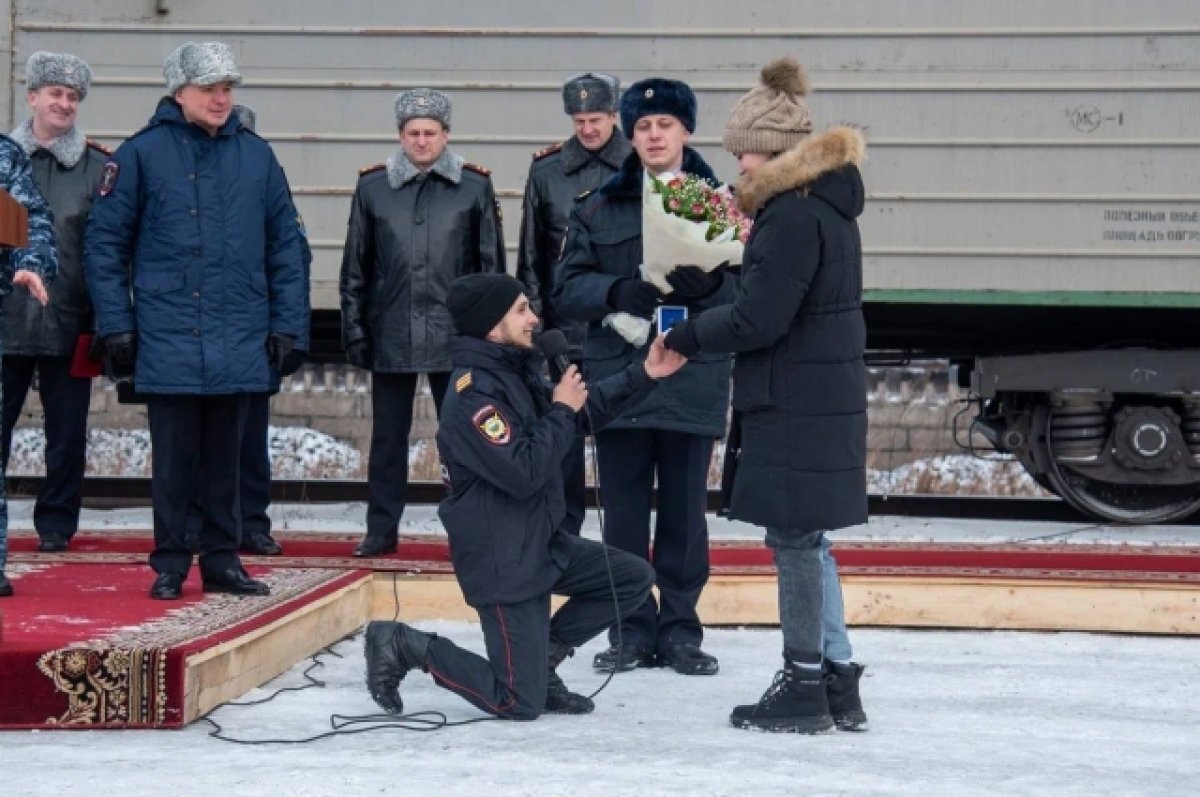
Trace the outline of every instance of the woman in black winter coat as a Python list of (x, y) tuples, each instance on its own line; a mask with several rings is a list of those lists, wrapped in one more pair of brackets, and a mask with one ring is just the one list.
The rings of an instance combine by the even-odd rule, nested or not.
[[(730, 117), (723, 143), (739, 160), (744, 176), (737, 187), (738, 204), (755, 219), (744, 257), (738, 295), (732, 304), (710, 310), (673, 329), (665, 344), (688, 356), (700, 352), (737, 352), (732, 403), (741, 420), (741, 445), (732, 492), (730, 517), (766, 527), (766, 543), (773, 550), (778, 573), (785, 665), (758, 705), (737, 706), (730, 718), (735, 726), (813, 733), (837, 727), (859, 730), (866, 724), (856, 688), (863, 668), (849, 661), (848, 643), (841, 662), (826, 657), (825, 635), (844, 634), (840, 590), (832, 563), (830, 584), (823, 584), (822, 559), (826, 531), (866, 522), (866, 402), (861, 244), (856, 221), (864, 207), (864, 188), (858, 168), (866, 148), (860, 132), (843, 126), (814, 135), (804, 98), (807, 86), (798, 63), (782, 58), (763, 69), (763, 84), (742, 98)], [(829, 631), (821, 630), (825, 595), (829, 595)]]

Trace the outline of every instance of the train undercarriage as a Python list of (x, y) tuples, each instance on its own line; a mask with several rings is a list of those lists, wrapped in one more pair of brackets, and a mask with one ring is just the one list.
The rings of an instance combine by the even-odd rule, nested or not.
[(1168, 351), (1124, 349), (976, 359), (970, 378), (973, 396), (980, 406), (974, 426), (997, 450), (1012, 454), (1043, 487), (1054, 493), (1085, 514), (1104, 521), (1122, 523), (1160, 523), (1180, 519), (1200, 511), (1200, 349)]

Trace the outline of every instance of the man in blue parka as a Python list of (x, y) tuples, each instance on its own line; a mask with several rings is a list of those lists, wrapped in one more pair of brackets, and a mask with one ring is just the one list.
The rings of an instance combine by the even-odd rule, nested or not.
[(295, 348), (305, 348), (309, 321), (303, 243), (283, 171), (269, 145), (240, 123), (233, 111), (233, 87), (242, 81), (230, 48), (225, 43), (186, 43), (168, 58), (164, 68), (168, 91), (147, 126), (123, 143), (108, 164), (85, 236), (85, 269), (111, 376), (132, 381), (137, 392), (146, 396), (154, 456), (152, 478), (155, 546), (149, 562), (158, 575), (151, 589), (152, 598), (178, 599), (192, 560), (186, 534), (189, 499), (200, 495), (204, 516), (199, 559), (204, 590), (265, 595), (269, 587), (248, 577), (237, 555), (241, 529), (238, 501), (239, 458), (249, 396), (277, 390), (281, 370)]

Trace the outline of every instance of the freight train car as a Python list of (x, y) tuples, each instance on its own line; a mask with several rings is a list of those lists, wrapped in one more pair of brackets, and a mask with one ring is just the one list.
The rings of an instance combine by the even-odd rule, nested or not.
[(1011, 0), (987, 3), (871, 0), (834, 4), (805, 0), (686, 0), (532, 3), (507, 0), (424, 5), (303, 0), (267, 4), (230, 0), (4, 0), (13, 27), (4, 34), (10, 123), (23, 115), (20, 67), (35, 49), (68, 50), (89, 59), (97, 78), (79, 119), (89, 134), (113, 146), (144, 123), (161, 92), (161, 58), (183, 40), (221, 39), (233, 44), (247, 80), (237, 97), (257, 108), (260, 132), (273, 142), (287, 171), (315, 249), (313, 292), (318, 357), (339, 357), (336, 282), (349, 201), (359, 168), (382, 161), (397, 147), (390, 98), (402, 88), (430, 84), (451, 92), (455, 102), (451, 147), (494, 172), (512, 257), (529, 154), (569, 134), (558, 93), (562, 78), (583, 69), (608, 69), (629, 82), (652, 73), (686, 79), (697, 89), (701, 109), (695, 144), (725, 178), (735, 177), (735, 163), (718, 148), (725, 117), (736, 97), (753, 85), (762, 62), (788, 52), (807, 64), (816, 91), (810, 99), (817, 125), (852, 122), (866, 129), (868, 205), (863, 221), (870, 344), (875, 361), (937, 356), (954, 362), (982, 405), (977, 428), (999, 450), (1011, 452), (1047, 487), (1093, 516), (1120, 521), (1153, 521), (1182, 516), (1200, 507), (1200, 9), (1195, 0)]

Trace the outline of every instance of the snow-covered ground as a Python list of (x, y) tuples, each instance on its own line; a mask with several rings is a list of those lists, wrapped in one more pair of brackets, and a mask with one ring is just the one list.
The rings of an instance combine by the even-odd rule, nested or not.
[[(837, 733), (813, 738), (752, 733), (729, 728), (726, 717), (734, 704), (756, 700), (774, 674), (781, 644), (778, 630), (712, 630), (705, 647), (722, 659), (720, 675), (694, 680), (658, 670), (622, 674), (597, 698), (597, 713), (583, 717), (549, 717), (530, 724), (486, 722), (424, 734), (388, 729), (300, 746), (245, 747), (210, 739), (203, 721), (179, 732), (0, 732), (0, 796), (55, 795), (85, 786), (90, 795), (171, 794), (225, 797), (382, 794), (499, 795), (915, 795), (1193, 795), (1199, 771), (1200, 639), (1073, 634), (852, 630), (857, 658), (870, 666), (862, 689), (872, 728), (867, 734)], [(1078, 524), (876, 518), (868, 525), (837, 532), (836, 540), (1088, 543), (1198, 545), (1198, 527), (1120, 528)], [(374, 712), (362, 685), (361, 642), (342, 642), (315, 673), (326, 687), (288, 694), (261, 706), (221, 708), (213, 716), (233, 736), (250, 739), (307, 737), (329, 729), (329, 715)], [(276, 529), (362, 533), (364, 504), (277, 505), (271, 509)], [(453, 721), (480, 716), (469, 706), (415, 672), (404, 684), (405, 703), (411, 711), (441, 711)], [(149, 527), (149, 509), (84, 510), (82, 528)], [(598, 639), (563, 665), (562, 674), (575, 689), (591, 691), (602, 681), (589, 667)], [(443, 534), (434, 507), (418, 506), (405, 513), (404, 533)], [(477, 625), (435, 622), (424, 626), (475, 650), (483, 650)], [(762, 538), (752, 526), (709, 517), (713, 539)], [(303, 681), (304, 661), (271, 684), (242, 698), (249, 701)], [(32, 528), (32, 501), (20, 500), (10, 504), (13, 528)], [(591, 513), (586, 533), (596, 537), (599, 526)]]
[[(297, 746), (245, 747), (210, 739), (204, 721), (177, 732), (0, 732), (0, 793), (17, 797), (85, 792), (91, 795), (177, 794), (222, 797), (388, 794), (419, 795), (597, 795), (912, 795), (916, 797), (983, 795), (1190, 795), (1200, 774), (1200, 734), (1195, 723), (1200, 700), (1200, 640), (1092, 635), (862, 630), (853, 633), (858, 658), (869, 665), (862, 687), (871, 730), (863, 734), (835, 733), (814, 737), (764, 734), (733, 729), (726, 722), (732, 705), (756, 700), (773, 675), (780, 646), (778, 630), (713, 630), (705, 646), (721, 659), (721, 673), (712, 678), (687, 678), (661, 670), (620, 674), (597, 699), (596, 713), (580, 717), (546, 717), (533, 723), (485, 722), (428, 733), (384, 730)], [(314, 674), (326, 684), (254, 707), (222, 707), (212, 715), (230, 735), (243, 739), (299, 738), (327, 731), (331, 714), (369, 714), (375, 710), (362, 685), (361, 641), (343, 641)], [(404, 682), (402, 692), (409, 711), (440, 711), (453, 721), (481, 715), (418, 671)], [(575, 689), (591, 691), (602, 681), (589, 667), (598, 640), (563, 665), (562, 674)], [(483, 648), (476, 625), (436, 623), (424, 626), (473, 649)], [(301, 684), (306, 662), (243, 699), (259, 699), (281, 687)]]

